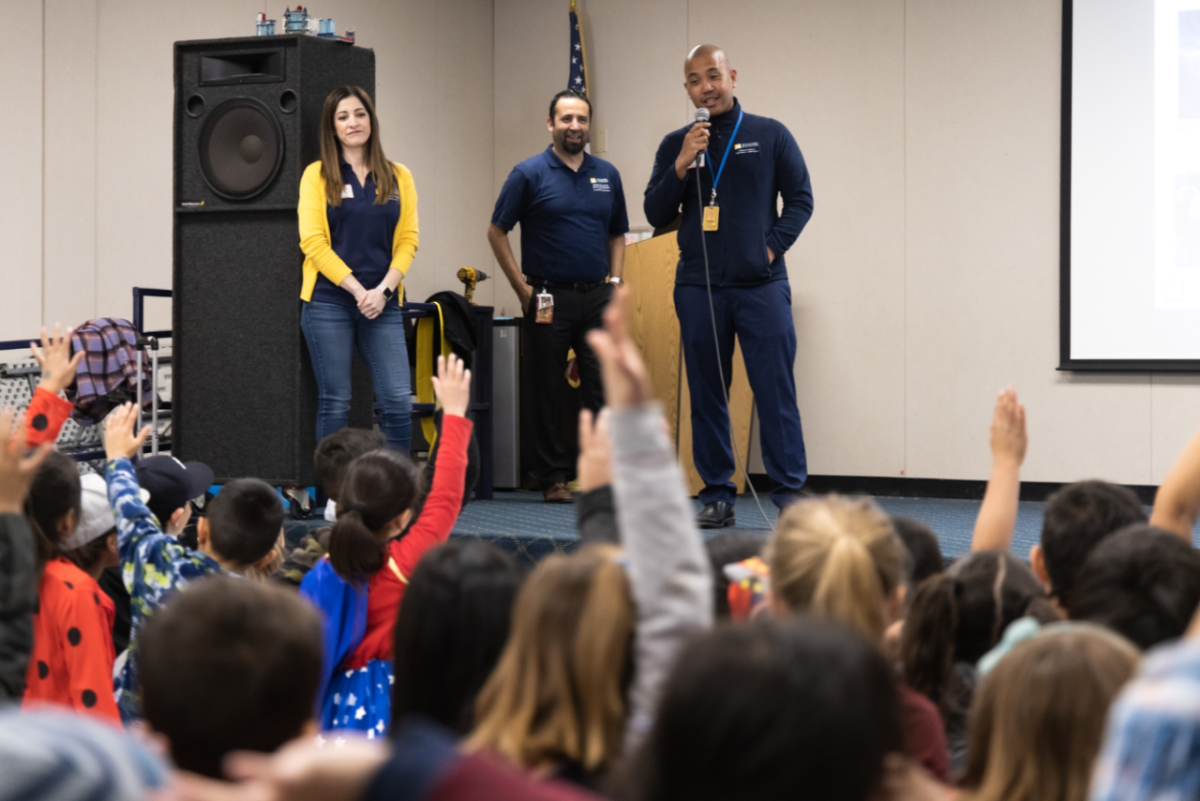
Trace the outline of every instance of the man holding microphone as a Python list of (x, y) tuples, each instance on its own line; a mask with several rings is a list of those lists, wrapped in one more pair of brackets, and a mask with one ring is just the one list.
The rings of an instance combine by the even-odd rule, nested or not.
[[(790, 289), (784, 257), (812, 215), (813, 199), (807, 167), (795, 140), (785, 126), (773, 119), (745, 113), (734, 95), (737, 76), (720, 47), (701, 44), (685, 60), (685, 88), (697, 109), (707, 110), (709, 118), (668, 134), (659, 146), (643, 205), (648, 222), (656, 228), (668, 226), (682, 213), (677, 236), (681, 252), (674, 294), (690, 391), (694, 463), (705, 485), (699, 496), (704, 506), (696, 521), (701, 528), (733, 526), (736, 486), (731, 482), (735, 467), (726, 397), (731, 379), (735, 337), (740, 343), (759, 418), (764, 465), (773, 483), (772, 500), (781, 508), (798, 499), (808, 473), (793, 372), (796, 348)], [(776, 210), (782, 196), (782, 214)]]

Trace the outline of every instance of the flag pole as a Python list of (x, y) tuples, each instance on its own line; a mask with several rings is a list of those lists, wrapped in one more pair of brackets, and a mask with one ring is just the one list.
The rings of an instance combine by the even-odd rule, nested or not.
[(590, 85), (587, 65), (585, 37), (582, 28), (582, 24), (578, 16), (576, 4), (576, 0), (570, 0), (570, 12), (576, 15), (576, 23), (579, 27), (579, 34), (581, 50), (582, 68), (584, 79), (584, 83), (587, 88), (587, 92), (590, 96)]

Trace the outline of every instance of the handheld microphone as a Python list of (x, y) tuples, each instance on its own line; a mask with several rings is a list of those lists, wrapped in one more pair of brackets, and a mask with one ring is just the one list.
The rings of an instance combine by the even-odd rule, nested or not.
[[(694, 123), (708, 122), (710, 119), (709, 109), (702, 107), (696, 109), (694, 117)], [(701, 166), (701, 160), (704, 154), (698, 154), (694, 162), (694, 166), (698, 168)]]

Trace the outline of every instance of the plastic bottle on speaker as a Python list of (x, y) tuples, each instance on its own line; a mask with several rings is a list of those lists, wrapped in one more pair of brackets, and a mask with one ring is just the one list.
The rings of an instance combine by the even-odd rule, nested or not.
[(276, 20), (267, 20), (265, 12), (258, 12), (256, 16), (256, 36), (274, 36), (276, 31)]

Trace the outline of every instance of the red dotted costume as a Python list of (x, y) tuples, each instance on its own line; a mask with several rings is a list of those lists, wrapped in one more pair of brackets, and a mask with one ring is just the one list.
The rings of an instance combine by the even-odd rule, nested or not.
[(23, 706), (27, 708), (49, 704), (108, 719), (119, 725), (120, 717), (114, 697), (112, 672), (115, 655), (111, 632), (115, 611), (113, 603), (90, 576), (67, 559), (59, 557), (47, 563), (39, 584), (39, 608), (34, 617), (34, 646), (27, 673)]

